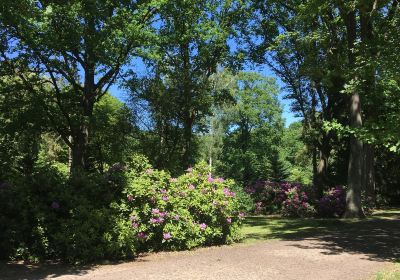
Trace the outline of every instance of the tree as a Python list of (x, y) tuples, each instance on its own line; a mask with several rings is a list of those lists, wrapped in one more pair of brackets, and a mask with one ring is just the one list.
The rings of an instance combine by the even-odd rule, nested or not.
[[(90, 169), (88, 146), (90, 142), (90, 124), (95, 104), (101, 99), (120, 74), (123, 67), (133, 55), (137, 55), (151, 40), (153, 33), (150, 23), (156, 11), (163, 3), (162, 1), (118, 1), (96, 0), (84, 1), (80, 0), (68, 1), (24, 1), (2, 1), (0, 21), (2, 29), (2, 36), (9, 44), (9, 49), (1, 49), (1, 63), (8, 66), (12, 74), (19, 78), (30, 92), (50, 90), (52, 98), (49, 102), (58, 110), (57, 115), (63, 117), (59, 120), (50, 109), (46, 109), (54, 130), (58, 133), (71, 150), (72, 158), (71, 170)], [(33, 75), (38, 78), (32, 81), (29, 75)]]
[[(194, 133), (201, 130), (200, 125), (206, 116), (211, 114), (211, 107), (218, 98), (213, 95), (210, 78), (220, 64), (224, 63), (228, 50), (227, 39), (231, 32), (230, 15), (232, 8), (231, 1), (200, 0), (182, 1), (170, 1), (159, 10), (160, 24), (157, 30), (159, 39), (152, 56), (144, 61), (149, 70), (149, 74), (145, 77), (133, 77), (127, 86), (131, 89), (134, 107), (146, 105), (146, 111), (151, 117), (150, 128), (155, 133), (158, 143), (154, 143), (160, 153), (156, 158), (155, 163), (157, 167), (166, 167), (174, 163), (175, 167), (185, 169), (194, 163), (197, 148)], [(179, 160), (171, 162), (173, 158)], [(140, 89), (136, 90), (139, 83)]]
[(278, 160), (273, 161), (282, 137), (283, 129), (282, 109), (278, 101), (277, 96), (279, 90), (274, 79), (265, 77), (257, 73), (247, 72), (241, 72), (235, 77), (236, 81), (236, 85), (233, 94), (234, 104), (225, 108), (226, 119), (225, 136), (222, 157), (224, 164), (219, 171), (245, 184), (257, 180), (268, 179), (272, 174), (272, 168), (278, 168), (277, 166), (271, 167), (271, 164), (278, 164)]
[(284, 81), (290, 91), (289, 98), (294, 100), (293, 109), (301, 114), (305, 121), (305, 125), (318, 133), (312, 142), (320, 151), (320, 163), (318, 168), (314, 167), (315, 181), (319, 194), (327, 184), (327, 177), (329, 157), (332, 150), (332, 140), (340, 140), (336, 129), (320, 130), (316, 128), (319, 123), (338, 123), (346, 129), (349, 140), (348, 184), (349, 188), (347, 217), (363, 216), (361, 205), (361, 190), (367, 174), (372, 174), (373, 160), (369, 160), (368, 167), (364, 163), (366, 158), (364, 154), (368, 149), (363, 149), (362, 136), (358, 132), (363, 130), (363, 118), (367, 122), (374, 118), (373, 107), (366, 106), (362, 111), (361, 100), (367, 105), (376, 92), (377, 67), (373, 66), (379, 52), (376, 43), (380, 41), (378, 34), (385, 34), (384, 27), (396, 14), (398, 1), (320, 1), (272, 1), (266, 2), (254, 1), (249, 9), (254, 11), (250, 22), (254, 31), (249, 37), (251, 56), (255, 61), (268, 64)]

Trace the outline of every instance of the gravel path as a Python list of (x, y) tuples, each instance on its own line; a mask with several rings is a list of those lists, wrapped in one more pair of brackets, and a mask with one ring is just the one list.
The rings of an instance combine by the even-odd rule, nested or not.
[(207, 248), (189, 252), (181, 252), (152, 254), (140, 258), (134, 262), (111, 265), (102, 265), (88, 270), (72, 271), (66, 271), (61, 268), (55, 268), (51, 271), (26, 271), (25, 275), (20, 271), (16, 274), (9, 274), (5, 279), (85, 279), (116, 279), (120, 280), (131, 279), (186, 279), (244, 279), (248, 280), (255, 279), (306, 279), (310, 280), (333, 279), (368, 279), (377, 271), (383, 269), (391, 263), (373, 258), (366, 254), (332, 251), (326, 241), (311, 239), (297, 241), (278, 241), (262, 242), (251, 245), (241, 245)]

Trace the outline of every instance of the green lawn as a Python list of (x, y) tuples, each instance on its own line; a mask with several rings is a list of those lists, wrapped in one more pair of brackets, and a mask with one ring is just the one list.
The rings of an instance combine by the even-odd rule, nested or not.
[(380, 226), (386, 229), (387, 223), (391, 224), (396, 218), (400, 218), (400, 209), (387, 209), (375, 211), (372, 216), (362, 220), (350, 220), (328, 219), (297, 219), (281, 218), (277, 216), (250, 216), (245, 219), (242, 231), (243, 237), (243, 243), (250, 243), (274, 239), (293, 239), (330, 233), (335, 232), (351, 231), (360, 229), (365, 230), (371, 226), (378, 230)]
[(395, 268), (388, 269), (377, 273), (375, 280), (400, 280), (400, 262), (397, 262), (394, 267)]

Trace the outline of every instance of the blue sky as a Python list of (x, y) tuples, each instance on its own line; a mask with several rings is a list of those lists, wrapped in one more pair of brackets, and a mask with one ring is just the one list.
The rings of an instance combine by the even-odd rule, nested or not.
[[(287, 126), (296, 121), (300, 120), (300, 118), (297, 118), (290, 109), (290, 101), (283, 99), (284, 94), (283, 89), (280, 94), (279, 99), (283, 107), (283, 116), (285, 120)], [(264, 65), (263, 66), (255, 67), (252, 69), (246, 69), (246, 71), (250, 71), (257, 72), (265, 76), (272, 77), (276, 79), (279, 86), (283, 88), (284, 84), (271, 70), (268, 66)], [(127, 96), (126, 92), (117, 85), (113, 85), (109, 90), (112, 95), (123, 101), (126, 100)], [(140, 63), (136, 63), (136, 67), (137, 71), (136, 72), (139, 77), (144, 75), (146, 71), (144, 64)]]

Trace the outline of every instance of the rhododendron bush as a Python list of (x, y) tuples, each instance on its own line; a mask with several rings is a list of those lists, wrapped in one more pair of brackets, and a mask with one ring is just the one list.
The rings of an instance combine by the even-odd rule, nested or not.
[(254, 184), (250, 185), (245, 188), (245, 191), (251, 195), (255, 202), (254, 212), (257, 214), (264, 214), (279, 213), (284, 216), (293, 217), (308, 217), (315, 214), (315, 209), (312, 204), (314, 195), (311, 187), (296, 183), (281, 182), (281, 183), (265, 181), (259, 181)]
[(69, 179), (66, 175), (48, 176), (56, 173), (52, 170), (41, 169), (30, 181), (23, 179), (1, 184), (0, 199), (6, 202), (0, 206), (0, 220), (5, 230), (0, 231), (0, 258), (37, 260), (44, 259), (58, 259), (73, 263), (91, 262), (101, 259), (117, 259), (132, 258), (140, 252), (162, 250), (171, 250), (186, 249), (204, 245), (228, 243), (239, 238), (238, 230), (241, 220), (244, 216), (239, 198), (245, 194), (235, 191), (234, 181), (213, 177), (209, 172), (207, 165), (203, 164), (186, 170), (183, 175), (173, 179), (167, 172), (152, 169), (145, 157), (133, 156), (127, 163), (112, 165), (105, 174), (81, 174)]
[(152, 169), (150, 165), (144, 164), (139, 170), (135, 169), (129, 170), (129, 166), (124, 173), (127, 181), (124, 191), (125, 197), (119, 206), (121, 210), (121, 216), (129, 226), (129, 231), (133, 233), (138, 242), (140, 250), (150, 249), (154, 250), (165, 249), (185, 249), (203, 245), (219, 244), (230, 242), (238, 238), (238, 232), (240, 221), (244, 215), (241, 211), (241, 205), (233, 189), (234, 184), (233, 180), (225, 180), (221, 178), (213, 178), (210, 174), (207, 165), (202, 164), (194, 168), (189, 168), (184, 175), (174, 179), (166, 172)]

